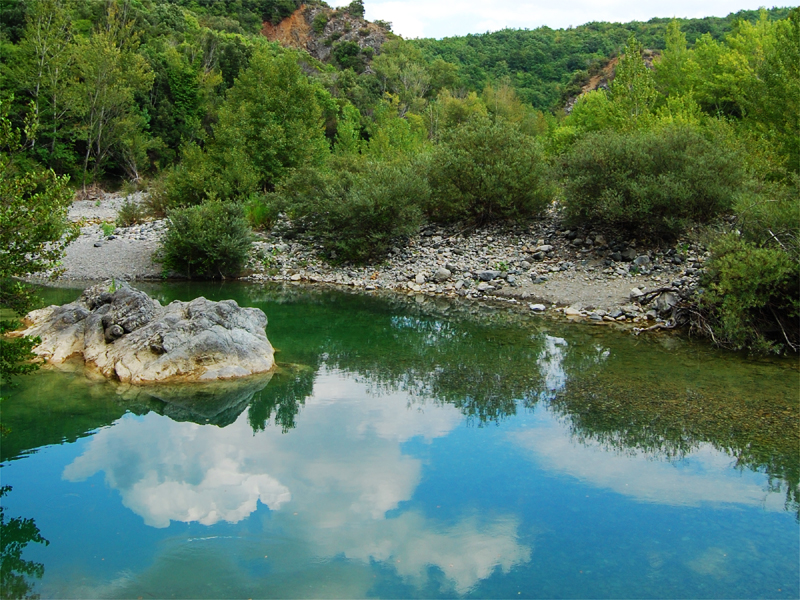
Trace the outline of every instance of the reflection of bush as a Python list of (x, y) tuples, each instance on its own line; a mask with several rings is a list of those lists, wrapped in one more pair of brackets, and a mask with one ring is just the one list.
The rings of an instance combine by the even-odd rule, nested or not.
[(637, 452), (680, 460), (705, 442), (735, 458), (737, 468), (766, 472), (770, 479), (770, 487), (777, 490), (785, 485), (787, 510), (795, 512), (800, 520), (800, 463), (797, 453), (800, 436), (797, 426), (798, 412), (795, 399), (774, 397), (766, 393), (754, 405), (745, 397), (721, 388), (713, 391), (690, 389), (681, 380), (662, 380), (655, 382), (653, 378), (621, 377), (613, 371), (593, 373), (590, 377), (572, 377), (551, 403), (552, 409), (567, 420), (575, 437), (581, 441), (594, 440), (615, 451)]
[(283, 434), (296, 426), (296, 417), (306, 398), (312, 394), (315, 375), (315, 370), (298, 368), (275, 374), (269, 385), (254, 396), (249, 408), (248, 419), (254, 432), (263, 431), (274, 414), (275, 424), (281, 427)]
[(538, 394), (543, 378), (537, 363), (541, 348), (541, 338), (531, 338), (530, 331), (496, 324), (492, 327), (464, 321), (440, 321), (430, 317), (399, 320), (388, 319), (378, 324), (384, 334), (365, 337), (358, 348), (332, 346), (327, 349), (328, 365), (361, 375), (377, 390), (400, 390), (456, 406), (466, 416), (477, 419), (481, 423), (491, 421), (498, 422), (516, 413), (517, 400), (531, 402)]
[[(40, 579), (44, 573), (44, 564), (21, 559), (22, 552), (29, 543), (42, 543), (49, 546), (49, 541), (42, 536), (33, 519), (25, 519), (17, 517), (6, 520), (3, 507), (0, 503), (0, 597), (5, 599), (28, 598), (39, 598), (39, 594), (34, 594), (31, 578)], [(0, 490), (0, 499), (12, 490), (10, 486), (2, 486)]]

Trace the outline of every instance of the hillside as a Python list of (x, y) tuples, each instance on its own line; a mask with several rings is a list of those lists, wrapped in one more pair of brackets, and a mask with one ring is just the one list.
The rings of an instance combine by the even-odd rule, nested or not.
[[(666, 28), (671, 19), (656, 18), (646, 22), (611, 23), (595, 22), (568, 29), (554, 29), (542, 27), (533, 30), (509, 29), (490, 33), (448, 38), (414, 40), (410, 42), (420, 48), (430, 61), (438, 58), (458, 66), (461, 82), (467, 90), (482, 90), (489, 82), (507, 78), (523, 100), (541, 110), (556, 109), (564, 105), (568, 98), (576, 96), (589, 79), (603, 69), (610, 59), (619, 54), (631, 35), (635, 35), (645, 48), (659, 50), (664, 48)], [(708, 17), (700, 19), (677, 19), (690, 47), (702, 36), (706, 34), (718, 41), (731, 32), (739, 21), (755, 22), (759, 17), (759, 12), (746, 10), (730, 14), (726, 17)], [(768, 19), (773, 21), (787, 18), (790, 8), (774, 8), (766, 11)]]
[[(0, 23), (0, 190), (11, 227), (0, 227), (0, 247), (24, 249), (0, 254), (0, 261), (24, 257), (1, 273), (26, 276), (26, 259), (64, 232), (60, 219), (75, 188), (87, 200), (97, 187), (147, 192), (142, 203), (120, 206), (118, 221), (129, 226), (167, 216), (162, 268), (196, 277), (237, 277), (252, 250), (251, 229), (307, 240), (321, 260), (341, 265), (374, 264), (403, 254), (424, 227), (446, 227), (450, 237), (491, 227), (511, 230), (549, 218), (584, 258), (596, 250), (603, 272), (617, 273), (623, 249), (596, 240), (617, 240), (672, 257), (689, 231), (709, 241), (706, 278), (686, 294), (693, 327), (724, 345), (774, 351), (799, 349), (800, 195), (800, 9), (747, 12), (721, 19), (636, 23), (593, 23), (570, 29), (511, 30), (439, 40), (403, 40), (385, 23), (366, 22), (362, 0), (334, 10), (323, 3), (285, 0), (2, 0)], [(259, 258), (268, 273), (275, 268), (275, 255)], [(503, 273), (508, 261), (499, 256), (492, 269)], [(29, 218), (33, 208), (48, 219)]]

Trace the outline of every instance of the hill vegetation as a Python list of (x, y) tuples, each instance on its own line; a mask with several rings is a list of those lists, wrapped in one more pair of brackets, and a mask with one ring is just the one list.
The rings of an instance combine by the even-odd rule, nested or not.
[[(42, 186), (63, 185), (67, 176), (82, 193), (91, 185), (149, 187), (151, 212), (170, 215), (177, 250), (170, 264), (176, 267), (194, 239), (203, 247), (192, 253), (192, 276), (236, 275), (249, 231), (240, 226), (245, 215), (253, 227), (271, 227), (279, 213), (316, 236), (330, 261), (374, 261), (425, 222), (462, 221), (476, 225), (536, 218), (554, 204), (569, 221), (605, 224), (656, 243), (672, 241), (690, 226), (703, 223), (715, 240), (708, 282), (696, 300), (697, 326), (725, 346), (779, 352), (800, 347), (800, 8), (746, 11), (721, 18), (619, 24), (593, 23), (565, 30), (511, 30), (439, 40), (405, 40), (390, 33), (390, 23), (366, 24), (361, 0), (337, 9), (313, 1), (301, 9), (297, 0), (3, 0), (0, 33), (2, 124), (7, 138), (20, 140), (5, 147), (1, 186), (10, 189), (28, 173), (44, 173)], [(316, 55), (270, 41), (261, 31), (277, 31), (285, 18), (302, 19), (316, 47), (330, 50)], [(217, 222), (231, 220), (242, 238), (219, 244), (191, 230), (203, 227), (206, 212)], [(605, 86), (587, 92), (590, 80), (602, 72), (612, 75)], [(48, 193), (26, 195), (30, 202), (47, 202)], [(3, 211), (16, 206), (3, 195)]]

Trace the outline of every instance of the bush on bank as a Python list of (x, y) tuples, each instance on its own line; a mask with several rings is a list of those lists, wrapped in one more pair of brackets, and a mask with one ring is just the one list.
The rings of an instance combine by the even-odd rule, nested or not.
[(413, 165), (355, 161), (347, 165), (340, 165), (336, 171), (325, 169), (300, 169), (282, 187), (279, 194), (289, 215), (299, 227), (309, 232), (322, 244), (325, 254), (335, 262), (347, 261), (365, 263), (385, 256), (392, 245), (415, 233), (422, 222), (421, 204), (427, 200), (429, 191), (426, 179), (418, 175)]
[(251, 230), (241, 206), (231, 202), (223, 202), (213, 197), (202, 204), (185, 208), (172, 209), (168, 214), (169, 226), (159, 253), (159, 259), (166, 272), (173, 271), (190, 278), (225, 278), (238, 276), (245, 266), (253, 239)]
[(712, 247), (712, 255), (706, 275), (706, 292), (700, 299), (700, 306), (709, 318), (709, 334), (718, 344), (738, 349), (748, 348), (758, 352), (779, 353), (800, 350), (800, 199), (800, 176), (791, 173), (785, 182), (759, 183), (751, 186), (738, 198), (736, 231), (720, 236)]
[(707, 275), (708, 288), (700, 300), (700, 306), (708, 311), (710, 318), (708, 333), (717, 344), (736, 349), (751, 349), (759, 353), (781, 353), (788, 350), (797, 352), (800, 347), (800, 264), (780, 248), (760, 247), (743, 239), (734, 232), (719, 238), (712, 247), (712, 259), (709, 263)]
[(450, 130), (432, 153), (429, 174), (431, 194), (426, 210), (431, 219), (439, 221), (471, 220), (480, 225), (504, 219), (525, 219), (541, 214), (548, 206), (553, 197), (553, 190), (549, 179), (547, 166), (536, 139), (520, 132), (518, 127), (500, 118), (493, 121), (488, 118), (476, 117)]
[(562, 180), (567, 218), (573, 222), (600, 222), (621, 230), (664, 238), (675, 238), (691, 223), (707, 223), (732, 208), (734, 199), (744, 179), (744, 173), (735, 151), (704, 136), (696, 127), (673, 125), (658, 129), (640, 131), (618, 132), (610, 130), (588, 134), (577, 142), (562, 159)]

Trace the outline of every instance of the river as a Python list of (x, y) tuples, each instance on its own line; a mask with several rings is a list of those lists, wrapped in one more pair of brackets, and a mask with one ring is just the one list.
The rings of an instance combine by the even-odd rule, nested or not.
[[(1, 478), (3, 487), (3, 597), (37, 592), (43, 598), (248, 598), (471, 597), (494, 598), (796, 598), (800, 596), (800, 429), (800, 374), (796, 360), (754, 359), (671, 334), (638, 337), (599, 326), (559, 323), (535, 316), (425, 298), (378, 297), (296, 286), (164, 283), (143, 288), (163, 301), (230, 298), (265, 311), (279, 369), (271, 376), (207, 387), (133, 389), (93, 377), (77, 364), (68, 370), (45, 369), (21, 378), (2, 405)], [(49, 303), (71, 302), (80, 290), (43, 289)]]

